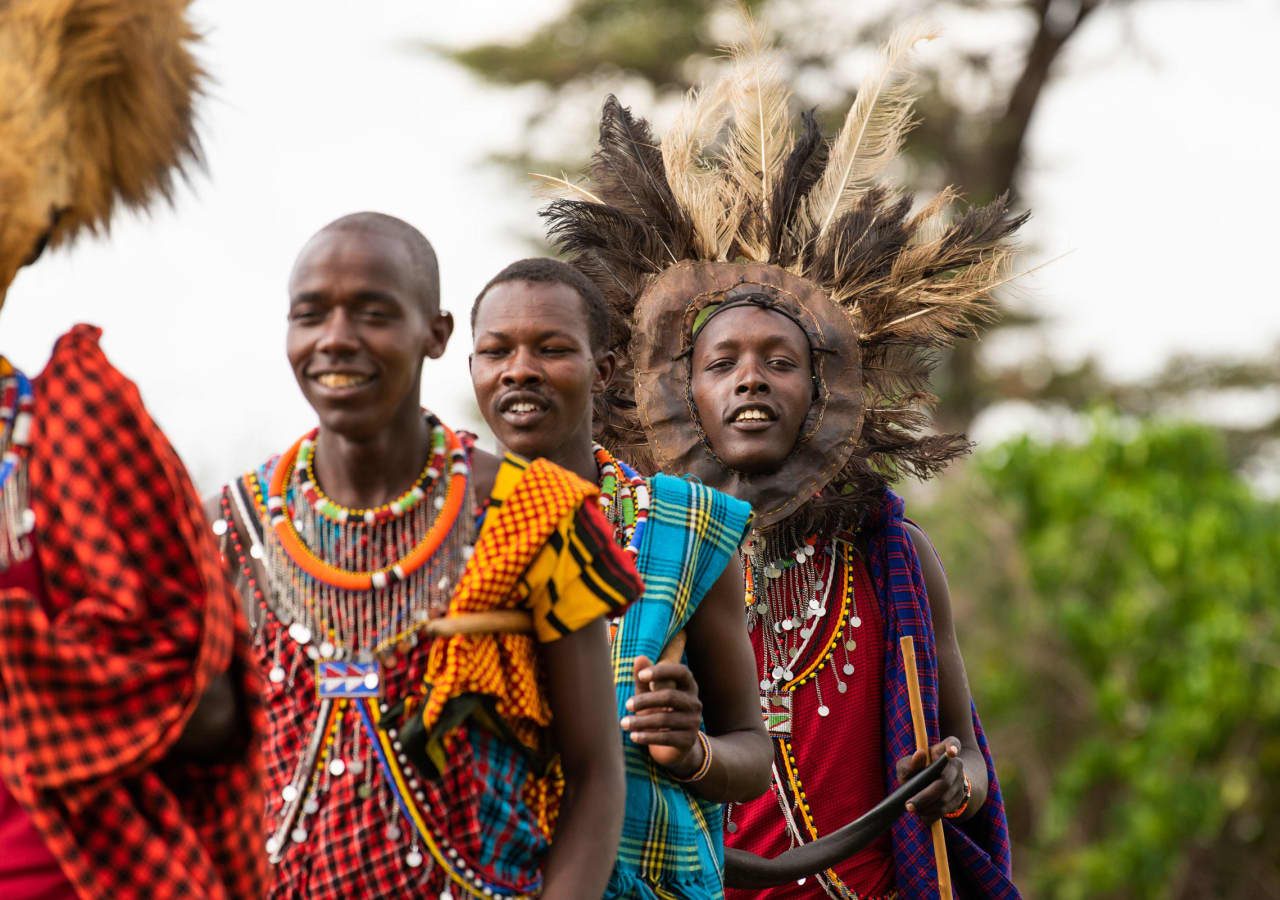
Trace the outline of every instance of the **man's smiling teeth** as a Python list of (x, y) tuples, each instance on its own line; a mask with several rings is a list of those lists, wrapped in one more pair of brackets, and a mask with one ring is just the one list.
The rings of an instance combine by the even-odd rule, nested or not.
[(536, 412), (539, 408), (536, 404), (529, 402), (514, 402), (508, 408), (509, 412), (520, 414), (525, 413)]
[(341, 388), (358, 386), (370, 380), (370, 376), (347, 373), (324, 373), (317, 376), (316, 380), (322, 385), (329, 388)]
[(768, 421), (772, 420), (772, 416), (764, 410), (760, 409), (745, 409), (736, 414), (733, 421), (737, 422), (746, 421)]

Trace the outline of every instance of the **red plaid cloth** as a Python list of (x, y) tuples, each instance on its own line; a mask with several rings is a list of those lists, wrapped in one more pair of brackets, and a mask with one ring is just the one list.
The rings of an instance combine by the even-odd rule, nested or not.
[(29, 467), (39, 562), (44, 573), (48, 608), (26, 590), (0, 592), (0, 776), (28, 813), (82, 897), (261, 897), (267, 870), (261, 850), (261, 775), (256, 746), (227, 763), (197, 766), (167, 755), (211, 679), (229, 668), (240, 676), (255, 735), (263, 726), (241, 616), (193, 488), (178, 457), (144, 409), (136, 388), (111, 366), (98, 347), (99, 329), (81, 325), (58, 341), (49, 364), (36, 383), (35, 429)]

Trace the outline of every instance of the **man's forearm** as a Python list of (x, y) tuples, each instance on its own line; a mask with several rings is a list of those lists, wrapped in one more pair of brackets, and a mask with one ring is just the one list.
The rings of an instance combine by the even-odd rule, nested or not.
[[(746, 802), (759, 796), (768, 790), (772, 760), (772, 749), (769, 739), (761, 732), (753, 730), (727, 733), (707, 738), (712, 757), (711, 764), (705, 776), (696, 782), (686, 785), (692, 794), (713, 802)], [(684, 778), (696, 771), (696, 767), (689, 772), (673, 773)], [(700, 768), (702, 761), (699, 757), (696, 761)]]
[(620, 772), (604, 765), (596, 765), (576, 778), (567, 775), (556, 832), (543, 869), (543, 900), (578, 900), (602, 895), (612, 870), (622, 826), (622, 806), (609, 800), (625, 793), (625, 782)]

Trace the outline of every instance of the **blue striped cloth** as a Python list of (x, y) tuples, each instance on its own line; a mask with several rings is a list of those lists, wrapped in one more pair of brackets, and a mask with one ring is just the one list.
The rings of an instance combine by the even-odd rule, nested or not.
[[(650, 479), (651, 502), (648, 523), (639, 548), (637, 567), (645, 583), (644, 594), (625, 613), (611, 649), (619, 717), (626, 715), (625, 704), (634, 693), (633, 661), (640, 654), (656, 660), (672, 637), (686, 625), (704, 596), (730, 562), (750, 523), (750, 505), (700, 484), (661, 474)], [(618, 857), (605, 897), (656, 900), (723, 897), (723, 819), (721, 805), (696, 798), (651, 761), (647, 749), (623, 737), (627, 791), (624, 822)]]
[[(925, 584), (916, 550), (905, 525), (903, 499), (886, 489), (880, 508), (869, 527), (866, 558), (871, 577), (885, 614), (884, 770), (887, 792), (897, 787), (896, 760), (916, 750), (905, 672), (898, 639), (909, 634), (914, 640), (927, 734), (930, 745), (941, 740), (938, 705), (937, 653)], [(1020, 895), (1012, 880), (1010, 846), (1004, 804), (991, 753), (975, 708), (972, 710), (974, 729), (987, 767), (988, 793), (982, 809), (968, 821), (944, 823), (954, 893), (957, 898), (994, 898), (998, 900), (1018, 900)], [(901, 900), (931, 900), (939, 895), (930, 830), (914, 815), (902, 815), (894, 824), (892, 834), (898, 895)]]

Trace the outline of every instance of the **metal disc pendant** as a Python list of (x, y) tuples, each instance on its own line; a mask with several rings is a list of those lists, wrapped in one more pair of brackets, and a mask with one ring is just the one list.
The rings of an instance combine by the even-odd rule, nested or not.
[(778, 681), (784, 676), (785, 672), (782, 666), (774, 666), (771, 672), (772, 677), (774, 681)]
[(861, 618), (857, 615), (853, 615), (850, 620), (851, 627), (857, 628), (861, 626), (862, 622)]
[(294, 784), (289, 784), (284, 787), (281, 792), (282, 799), (287, 803), (291, 803), (297, 800), (299, 796), (298, 788)]
[(373, 790), (372, 785), (365, 783), (361, 783), (357, 789), (357, 795), (362, 799), (368, 799), (372, 796)]
[(411, 868), (416, 868), (422, 865), (423, 861), (423, 856), (420, 851), (414, 849), (409, 852), (405, 859), (407, 865)]
[(817, 709), (818, 715), (822, 717), (826, 717), (829, 715), (830, 711), (829, 707), (825, 705), (820, 705)]
[(769, 679), (765, 678), (759, 682), (760, 690), (766, 690), (770, 689), (774, 682)]
[(314, 797), (310, 797), (304, 802), (303, 811), (306, 815), (313, 815), (319, 811), (319, 803)]
[(319, 644), (319, 652), (321, 656), (326, 659), (330, 659), (334, 656), (336, 649), (333, 643), (327, 640)]
[(783, 675), (786, 680), (793, 680), (795, 677), (794, 672), (790, 669), (784, 669)]
[(732, 834), (737, 833), (738, 829), (737, 823), (731, 821), (726, 824), (725, 829), (728, 833)]
[(286, 677), (286, 672), (284, 668), (278, 665), (271, 669), (268, 676), (271, 683), (278, 684), (283, 683)]
[(782, 621), (782, 627), (785, 631), (789, 631), (793, 629), (795, 624), (791, 618), (787, 618)]
[(387, 826), (385, 833), (386, 839), (390, 841), (398, 841), (402, 834), (400, 827), (397, 824), (393, 823)]
[(331, 760), (328, 767), (331, 775), (336, 776), (340, 776), (346, 772), (346, 763), (340, 758), (336, 758)]
[(816, 610), (820, 608), (821, 604), (819, 600), (816, 597), (809, 600), (808, 605), (811, 609)]
[(847, 684), (842, 681), (837, 683), (837, 688), (838, 692), (843, 694), (847, 692), (848, 688)]
[(444, 888), (439, 895), (438, 900), (454, 900), (454, 895), (448, 888)]
[(853, 651), (857, 645), (855, 640), (849, 639), (844, 644), (846, 651)]
[(291, 833), (291, 839), (296, 843), (303, 843), (307, 838), (307, 830), (301, 826), (296, 826)]
[(353, 775), (361, 775), (364, 769), (364, 763), (359, 759), (352, 759), (348, 765), (348, 771)]
[(312, 634), (309, 628), (300, 622), (294, 622), (289, 625), (288, 632), (289, 636), (296, 642), (300, 644), (306, 644), (310, 642)]
[(842, 670), (843, 674), (848, 675), (854, 675), (855, 668), (852, 663), (847, 663), (843, 665)]
[(224, 519), (217, 519), (212, 524), (212, 531), (217, 536), (221, 536), (226, 534), (228, 530), (228, 522)]
[(249, 552), (251, 558), (259, 560), (265, 556), (261, 545), (254, 543), (256, 544), (251, 545)]

